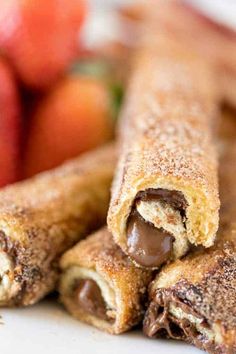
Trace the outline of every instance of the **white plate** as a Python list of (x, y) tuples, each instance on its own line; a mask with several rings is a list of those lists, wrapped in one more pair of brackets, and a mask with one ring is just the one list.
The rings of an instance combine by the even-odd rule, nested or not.
[(0, 350), (1, 354), (92, 354), (160, 354), (198, 354), (202, 352), (186, 344), (173, 341), (148, 339), (142, 335), (141, 331), (136, 330), (129, 333), (117, 336), (106, 334), (79, 322), (70, 317), (59, 304), (50, 299), (42, 302), (30, 308), (18, 309), (3, 309), (0, 311), (2, 316), (0, 328)]

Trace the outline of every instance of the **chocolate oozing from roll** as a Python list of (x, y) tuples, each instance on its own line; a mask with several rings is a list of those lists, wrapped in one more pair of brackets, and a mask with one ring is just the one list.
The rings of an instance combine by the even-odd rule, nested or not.
[(167, 289), (159, 292), (153, 296), (145, 316), (143, 324), (143, 332), (149, 337), (166, 337), (179, 340), (184, 340), (210, 353), (224, 353), (219, 349), (222, 349), (213, 342), (214, 334), (207, 320), (195, 311), (188, 303), (184, 303), (174, 292)]
[(182, 193), (181, 192), (162, 189), (147, 189), (149, 190), (139, 192), (135, 200), (134, 205), (127, 224), (127, 238), (128, 252), (132, 259), (142, 266), (149, 267), (158, 267), (172, 257), (173, 243), (175, 239), (172, 234), (161, 228), (156, 228), (152, 223), (145, 220), (136, 209), (137, 204), (141, 201), (147, 202), (159, 201), (168, 204), (173, 209), (178, 211), (184, 221), (187, 203)]
[(128, 245), (129, 255), (139, 264), (143, 266), (148, 267), (158, 266), (167, 261), (171, 254), (172, 250), (172, 244), (174, 239), (171, 235), (164, 231), (158, 229), (154, 227), (151, 223), (147, 222), (142, 218), (138, 212), (133, 212), (130, 218), (127, 230), (128, 238)]
[(106, 313), (107, 309), (106, 308), (106, 304), (102, 295), (101, 291), (99, 287), (95, 281), (91, 279), (80, 279), (75, 287), (74, 293), (76, 304), (77, 302), (78, 306), (88, 313), (99, 318), (104, 320), (108, 320), (108, 317)]
[(164, 335), (164, 331), (166, 336), (175, 339), (184, 340), (186, 335), (185, 330), (194, 337), (197, 337), (197, 331), (187, 318), (180, 319), (176, 317), (171, 314), (170, 309), (171, 305), (177, 308), (179, 312), (184, 313), (191, 318), (201, 321), (202, 324), (206, 326), (205, 320), (200, 316), (189, 306), (180, 301), (179, 299), (170, 292), (166, 291), (161, 292), (163, 293), (158, 293), (152, 300), (146, 313), (143, 325), (143, 329), (145, 334), (149, 337), (156, 337)]

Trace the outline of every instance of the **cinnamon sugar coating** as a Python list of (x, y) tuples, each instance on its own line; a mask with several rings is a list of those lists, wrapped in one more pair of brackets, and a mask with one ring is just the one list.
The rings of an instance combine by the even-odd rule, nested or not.
[[(144, 326), (146, 334), (150, 336), (167, 336), (187, 341), (210, 353), (234, 353), (236, 349), (236, 233), (236, 188), (235, 184), (236, 162), (236, 147), (235, 140), (236, 132), (235, 115), (230, 120), (229, 111), (224, 117), (221, 135), (222, 140), (220, 144), (221, 161), (220, 168), (220, 189), (221, 201), (220, 226), (217, 236), (216, 244), (208, 250), (197, 250), (191, 254), (163, 268), (150, 287), (150, 304), (145, 317)], [(200, 328), (198, 324), (192, 322), (194, 318), (199, 318), (204, 329)], [(189, 312), (193, 317), (188, 317)], [(173, 313), (173, 303), (175, 308)], [(162, 320), (160, 315), (162, 312)]]
[[(83, 241), (80, 242), (62, 256), (60, 264), (63, 272), (61, 277), (60, 286), (60, 290), (61, 300), (71, 314), (77, 319), (113, 334), (117, 334), (128, 330), (141, 321), (144, 313), (144, 306), (146, 298), (147, 285), (150, 283), (152, 272), (148, 270), (137, 268), (114, 242), (112, 237), (107, 228), (103, 228)], [(101, 287), (105, 282), (114, 296), (113, 308), (109, 310), (113, 313), (113, 321), (107, 321), (87, 313), (83, 309), (79, 308), (73, 297), (73, 285), (79, 278), (82, 268), (83, 276), (91, 277), (91, 271), (96, 273), (98, 280), (102, 277)], [(69, 278), (69, 281), (65, 281), (65, 277)]]
[(58, 257), (66, 250), (93, 230), (104, 224), (108, 207), (111, 182), (116, 159), (115, 147), (111, 145), (85, 154), (51, 171), (45, 172), (30, 179), (5, 188), (0, 193), (0, 260), (2, 267), (2, 271), (0, 283), (0, 304), (5, 306), (18, 305), (27, 305), (35, 303), (53, 289), (58, 278)]
[[(133, 207), (137, 193), (151, 188), (156, 189), (176, 190), (183, 193), (188, 205), (186, 212), (186, 235), (188, 242), (208, 247), (213, 244), (218, 227), (219, 215), (219, 205), (217, 167), (217, 156), (214, 138), (217, 125), (218, 103), (218, 96), (213, 73), (204, 60), (176, 41), (163, 31), (156, 32), (149, 21), (138, 52), (137, 50), (133, 71), (122, 114), (119, 132), (120, 144), (120, 155), (112, 190), (112, 196), (108, 216), (108, 226), (114, 237), (115, 241), (120, 245), (124, 252), (128, 252), (126, 235), (127, 221)], [(186, 251), (179, 249), (177, 253), (182, 255)], [(172, 260), (177, 256), (173, 254)]]

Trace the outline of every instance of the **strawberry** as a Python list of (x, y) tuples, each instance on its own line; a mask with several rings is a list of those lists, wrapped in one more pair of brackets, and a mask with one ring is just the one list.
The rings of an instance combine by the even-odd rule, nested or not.
[(19, 160), (20, 140), (19, 142), (20, 134), (20, 106), (17, 88), (11, 68), (8, 65), (1, 57), (0, 59), (0, 129), (0, 187), (4, 186), (17, 180), (19, 173), (18, 164)]
[(30, 87), (37, 89), (41, 89), (49, 85), (63, 73), (65, 69), (75, 57), (78, 51), (78, 40), (79, 30), (85, 16), (86, 8), (85, 0), (8, 0), (0, 2), (0, 48), (10, 60), (23, 83)]
[(31, 124), (26, 148), (24, 168), (24, 173), (25, 177), (31, 176), (38, 172), (52, 168), (58, 165), (67, 159), (74, 157), (80, 153), (93, 148), (107, 141), (112, 136), (113, 126), (112, 121), (113, 115), (110, 98), (111, 98), (106, 84), (100, 79), (78, 75), (69, 75), (60, 81), (47, 95), (41, 102), (31, 118)]

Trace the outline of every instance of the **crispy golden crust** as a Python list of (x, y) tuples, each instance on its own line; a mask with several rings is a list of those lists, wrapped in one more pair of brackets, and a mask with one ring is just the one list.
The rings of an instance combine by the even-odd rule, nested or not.
[(33, 304), (54, 288), (56, 279), (58, 278), (57, 259), (62, 253), (94, 229), (100, 227), (105, 221), (109, 198), (109, 190), (115, 164), (115, 148), (111, 145), (86, 154), (61, 166), (55, 170), (44, 173), (24, 182), (20, 182), (5, 189), (0, 192), (0, 261), (2, 268), (0, 287), (0, 305), (26, 305)]
[[(148, 34), (148, 39), (137, 53), (133, 76), (130, 83), (122, 115), (120, 130), (121, 152), (112, 190), (112, 196), (108, 216), (108, 225), (116, 241), (126, 253), (127, 251), (126, 227), (137, 193), (151, 188), (173, 190), (182, 192), (188, 204), (186, 211), (186, 231), (188, 240), (194, 244), (201, 244), (208, 247), (213, 244), (218, 225), (219, 198), (218, 192), (216, 148), (213, 139), (214, 133), (212, 127), (217, 124), (217, 102), (218, 98), (215, 88), (214, 76), (208, 66), (197, 56), (190, 52), (170, 38), (166, 32), (157, 33), (150, 30)], [(183, 254), (183, 250), (179, 250), (179, 254)]]
[[(144, 302), (146, 290), (151, 278), (152, 271), (150, 271), (135, 267), (128, 258), (114, 242), (112, 237), (106, 228), (104, 228), (78, 244), (63, 255), (60, 264), (63, 272), (61, 277), (60, 286), (60, 293), (62, 301), (70, 313), (78, 319), (110, 333), (117, 334), (126, 331), (141, 321), (144, 309)], [(72, 275), (73, 269), (84, 269), (85, 274), (94, 271), (108, 286), (114, 294), (115, 302), (113, 310), (114, 321), (110, 322), (105, 320), (100, 319), (95, 316), (90, 315), (81, 309), (74, 300), (72, 291), (74, 282), (79, 279)], [(69, 283), (64, 279), (69, 276), (70, 278)]]
[[(225, 244), (224, 249), (207, 250), (205, 253), (196, 254), (182, 261), (178, 261), (168, 268), (164, 269), (153, 283), (150, 289), (150, 297), (151, 301), (145, 316), (144, 325), (144, 330), (147, 335), (151, 337), (168, 337), (176, 339), (184, 340), (210, 353), (234, 353), (236, 349), (236, 310), (236, 256), (230, 245)], [(188, 318), (189, 314), (200, 321), (209, 333), (200, 330), (192, 320)], [(179, 310), (184, 311), (180, 318)], [(172, 305), (177, 309), (173, 313)]]
[[(220, 227), (215, 246), (207, 250), (198, 250), (164, 268), (153, 282), (150, 288), (150, 305), (145, 317), (144, 326), (146, 334), (150, 336), (167, 336), (185, 340), (211, 353), (234, 353), (236, 349), (236, 240), (235, 236), (236, 228), (235, 218), (236, 214), (236, 187), (235, 183), (236, 163), (236, 154), (235, 133), (233, 141), (232, 131), (235, 131), (235, 122), (232, 130), (232, 120), (224, 116), (224, 122), (221, 136), (225, 139), (221, 147), (220, 186), (222, 207), (220, 217)], [(191, 314), (195, 319), (199, 318), (208, 334), (194, 325), (189, 317), (186, 321), (186, 314)], [(179, 319), (180, 314), (179, 309), (184, 311), (185, 319)], [(173, 309), (173, 304), (177, 311)]]

